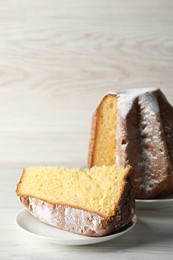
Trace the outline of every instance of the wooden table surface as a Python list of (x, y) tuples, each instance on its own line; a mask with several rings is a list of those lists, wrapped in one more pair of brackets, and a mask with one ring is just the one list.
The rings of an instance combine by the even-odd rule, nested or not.
[(20, 230), (15, 225), (15, 216), (22, 207), (15, 196), (15, 187), (23, 167), (34, 165), (87, 166), (87, 153), (92, 113), (103, 95), (109, 90), (150, 87), (160, 88), (173, 104), (173, 1), (169, 0), (120, 0), (48, 0), (22, 0), (4, 1), (0, 0), (0, 259), (20, 259), (25, 260), (34, 259), (91, 259), (95, 257), (102, 259), (161, 259), (173, 259), (173, 208), (152, 210), (141, 210), (137, 212), (138, 222), (135, 228), (119, 239), (100, 244), (89, 246), (63, 247), (35, 240)]

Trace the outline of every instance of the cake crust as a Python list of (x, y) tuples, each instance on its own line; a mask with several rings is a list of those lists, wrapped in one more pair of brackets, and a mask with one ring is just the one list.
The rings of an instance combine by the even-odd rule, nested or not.
[(116, 141), (115, 160), (115, 164), (125, 166), (129, 164), (133, 167), (135, 173), (134, 177), (135, 197), (139, 199), (148, 199), (157, 198), (169, 195), (173, 192), (173, 108), (164, 95), (159, 89), (152, 89), (136, 89), (113, 92), (105, 95), (97, 108), (93, 116), (91, 128), (91, 132), (89, 145), (88, 162), (89, 167), (94, 166), (95, 150), (98, 130), (97, 127), (100, 114), (100, 107), (109, 95), (113, 95), (117, 97), (117, 116), (116, 133), (115, 137)]

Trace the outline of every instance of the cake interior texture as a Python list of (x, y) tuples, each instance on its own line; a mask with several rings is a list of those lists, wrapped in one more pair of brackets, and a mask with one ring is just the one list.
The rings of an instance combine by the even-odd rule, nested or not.
[(94, 150), (91, 164), (94, 165), (98, 166), (107, 165), (111, 165), (115, 164), (116, 156), (116, 137), (115, 139), (116, 133), (117, 109), (117, 96), (109, 94), (102, 101), (99, 107), (98, 112), (98, 119), (96, 129), (96, 134), (95, 136), (96, 138), (94, 146)]
[(74, 169), (50, 167), (34, 167), (24, 169), (16, 190), (18, 196), (37, 198), (46, 202), (54, 204), (66, 205), (77, 208), (96, 213), (105, 218), (109, 218), (115, 215), (122, 196), (127, 179), (131, 171), (131, 167), (129, 166), (125, 168), (113, 165), (114, 166), (93, 167), (90, 169), (84, 169), (82, 170), (78, 168)]

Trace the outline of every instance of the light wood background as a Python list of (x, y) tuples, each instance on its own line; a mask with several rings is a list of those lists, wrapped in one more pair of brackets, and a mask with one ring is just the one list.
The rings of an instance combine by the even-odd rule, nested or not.
[(33, 164), (53, 164), (62, 165), (66, 164), (82, 166), (86, 165), (91, 116), (95, 108), (102, 97), (108, 90), (113, 90), (117, 88), (152, 87), (161, 88), (171, 101), (173, 100), (173, 0), (120, 0), (62, 0), (36, 0), (8, 0), (4, 1), (0, 0), (0, 163), (21, 163), (25, 166)]

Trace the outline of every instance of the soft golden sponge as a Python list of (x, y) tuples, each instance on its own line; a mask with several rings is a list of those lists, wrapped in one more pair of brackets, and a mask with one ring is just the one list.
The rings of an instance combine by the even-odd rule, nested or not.
[(88, 163), (90, 167), (95, 166), (110, 165), (108, 166), (115, 164), (116, 148), (116, 135), (117, 113), (117, 96), (112, 94), (107, 94), (102, 100), (96, 111), (93, 116), (92, 125), (92, 129), (90, 143), (88, 161)]
[(21, 197), (27, 197), (36, 198), (52, 204), (65, 205), (95, 213), (107, 219), (116, 214), (119, 205), (127, 182), (127, 179), (131, 172), (131, 166), (125, 167), (111, 166), (94, 167), (90, 169), (74, 169), (50, 167), (36, 167), (24, 169), (16, 190), (16, 194)]

